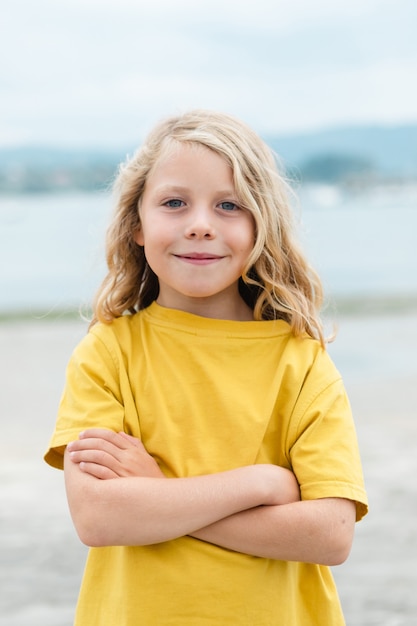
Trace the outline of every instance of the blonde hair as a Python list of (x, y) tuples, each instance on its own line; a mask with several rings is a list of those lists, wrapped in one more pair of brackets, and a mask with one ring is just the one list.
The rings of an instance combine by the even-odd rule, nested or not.
[(223, 157), (232, 169), (235, 188), (241, 206), (252, 213), (255, 224), (255, 244), (239, 283), (241, 296), (254, 311), (254, 320), (284, 319), (289, 323), (295, 336), (306, 333), (324, 343), (323, 330), (319, 315), (323, 297), (322, 285), (318, 276), (309, 265), (296, 240), (294, 218), (288, 197), (290, 189), (277, 167), (273, 153), (257, 134), (239, 120), (225, 114), (203, 110), (194, 110), (184, 114), (169, 118), (159, 123), (133, 157), (121, 165), (114, 187), (118, 198), (115, 212), (107, 233), (106, 253), (108, 272), (95, 298), (92, 325), (98, 321), (106, 323), (127, 313), (134, 313), (148, 306), (157, 298), (159, 291), (158, 279), (147, 263), (143, 249), (135, 242), (134, 237), (140, 227), (139, 206), (148, 175), (163, 152), (171, 146), (186, 143), (205, 146)]

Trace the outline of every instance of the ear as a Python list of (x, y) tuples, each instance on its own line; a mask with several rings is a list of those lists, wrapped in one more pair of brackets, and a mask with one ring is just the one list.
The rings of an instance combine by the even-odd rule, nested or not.
[(144, 241), (143, 232), (141, 228), (140, 226), (139, 228), (134, 234), (133, 240), (140, 246), (144, 246)]

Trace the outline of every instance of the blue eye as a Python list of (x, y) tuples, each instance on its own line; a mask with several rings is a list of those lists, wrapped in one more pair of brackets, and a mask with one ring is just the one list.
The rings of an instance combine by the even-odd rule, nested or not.
[(178, 199), (173, 199), (166, 202), (166, 206), (173, 208), (179, 208), (183, 205), (183, 201), (182, 201)]
[(225, 201), (227, 202), (222, 202), (220, 205), (221, 208), (226, 211), (233, 211), (237, 209), (238, 207), (235, 203)]

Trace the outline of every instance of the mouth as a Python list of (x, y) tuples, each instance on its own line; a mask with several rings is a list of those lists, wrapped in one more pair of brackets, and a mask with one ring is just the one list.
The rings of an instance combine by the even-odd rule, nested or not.
[(173, 255), (180, 260), (186, 262), (199, 265), (205, 265), (217, 262), (223, 258), (222, 256), (208, 253), (190, 252), (191, 253), (177, 254)]

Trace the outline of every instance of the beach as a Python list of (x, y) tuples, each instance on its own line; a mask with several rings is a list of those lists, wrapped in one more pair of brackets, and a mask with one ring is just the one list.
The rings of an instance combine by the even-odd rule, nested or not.
[[(417, 310), (413, 309), (383, 314), (344, 315), (338, 321), (339, 335), (329, 350), (344, 378), (354, 412), (370, 504), (370, 514), (357, 525), (354, 545), (348, 561), (334, 570), (348, 626), (410, 626), (417, 623), (417, 489), (415, 477), (417, 473), (417, 358)], [(64, 381), (66, 363), (73, 348), (86, 331), (87, 323), (73, 319), (11, 319), (0, 322), (0, 365), (2, 385), (0, 411), (2, 428), (0, 485), (1, 489), (0, 535), (1, 549), (0, 584), (0, 626), (71, 626), (87, 549), (79, 542), (71, 522), (66, 503), (62, 473), (47, 466), (42, 459), (54, 426), (56, 412)]]

